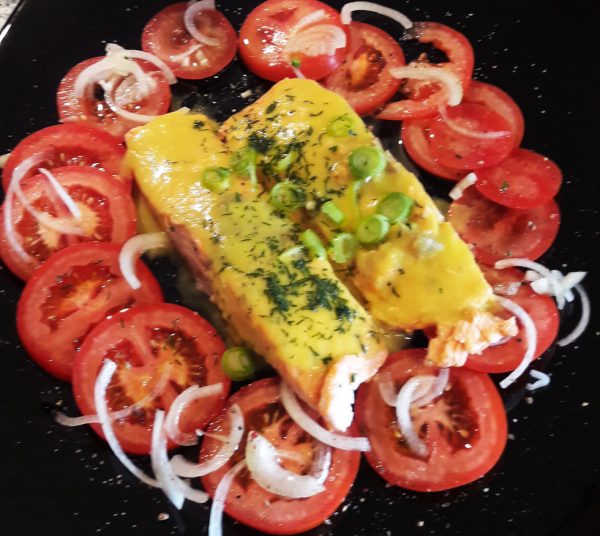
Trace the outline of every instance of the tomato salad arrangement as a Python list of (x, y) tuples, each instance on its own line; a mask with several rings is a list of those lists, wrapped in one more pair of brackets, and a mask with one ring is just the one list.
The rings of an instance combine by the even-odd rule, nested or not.
[[(551, 344), (568, 345), (583, 333), (589, 321), (590, 302), (581, 284), (585, 272), (560, 273), (535, 262), (552, 246), (561, 220), (555, 197), (563, 181), (560, 169), (550, 159), (520, 146), (525, 124), (518, 105), (500, 88), (472, 79), (475, 61), (472, 46), (463, 34), (440, 23), (412, 21), (401, 12), (369, 2), (351, 2), (338, 11), (316, 0), (267, 0), (249, 14), (238, 33), (211, 0), (169, 5), (148, 22), (141, 37), (142, 50), (128, 50), (110, 43), (104, 56), (84, 60), (69, 71), (58, 85), (57, 106), (60, 123), (27, 136), (2, 160), (5, 197), (0, 213), (0, 256), (7, 267), (26, 283), (16, 311), (18, 333), (31, 358), (54, 377), (71, 382), (82, 417), (56, 416), (66, 426), (91, 425), (128, 470), (149, 486), (161, 488), (177, 509), (186, 501), (201, 503), (213, 499), (208, 533), (221, 535), (223, 513), (259, 531), (276, 534), (297, 534), (321, 524), (340, 506), (354, 481), (362, 452), (375, 471), (392, 485), (425, 493), (453, 488), (476, 480), (492, 468), (502, 454), (507, 438), (507, 420), (499, 390), (488, 374), (509, 374), (499, 382), (502, 389), (514, 383)], [(158, 280), (138, 258), (144, 251), (170, 248), (164, 233), (137, 234), (134, 179), (123, 165), (125, 133), (171, 110), (171, 89), (178, 79), (201, 80), (219, 73), (237, 54), (250, 71), (271, 82), (294, 77), (312, 79), (345, 98), (358, 114), (396, 122), (404, 148), (417, 166), (438, 177), (456, 182), (450, 193), (449, 220), (469, 247), (505, 310), (505, 317), (517, 316), (519, 333), (468, 357), (464, 367), (439, 368), (426, 361), (423, 347), (393, 351), (374, 378), (360, 387), (356, 400), (356, 419), (346, 433), (332, 432), (313, 410), (298, 400), (290, 388), (277, 377), (250, 382), (260, 359), (245, 347), (227, 347), (213, 326), (195, 312), (164, 301)], [(573, 332), (557, 341), (561, 308), (579, 296), (583, 315)], [(400, 44), (410, 40), (432, 45), (448, 59), (436, 64), (424, 54), (407, 64)], [(371, 11), (398, 22), (398, 35), (391, 35), (376, 26), (351, 20), (355, 11)], [(202, 437), (199, 461), (168, 453), (177, 447), (197, 445)], [(134, 464), (127, 454), (150, 455), (153, 477)], [(549, 376), (532, 368), (530, 390), (548, 385)], [(232, 381), (247, 383), (229, 397)], [(227, 170), (212, 178), (222, 180)]]

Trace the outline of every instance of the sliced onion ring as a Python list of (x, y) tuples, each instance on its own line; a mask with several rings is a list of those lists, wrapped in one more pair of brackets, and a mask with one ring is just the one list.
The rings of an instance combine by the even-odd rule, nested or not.
[(319, 21), (326, 18), (326, 13), (324, 9), (320, 9), (310, 13), (299, 20), (294, 26), (294, 30), (298, 31), (303, 28)]
[(170, 463), (173, 469), (179, 476), (193, 478), (206, 475), (219, 469), (225, 465), (231, 458), (238, 447), (243, 437), (244, 431), (244, 421), (243, 414), (240, 408), (236, 403), (229, 408), (228, 414), (230, 419), (230, 431), (229, 435), (224, 442), (220, 450), (209, 459), (201, 463), (193, 463), (187, 460), (180, 455), (173, 456)]
[(230, 488), (237, 474), (246, 467), (246, 460), (241, 460), (228, 471), (223, 477), (216, 488), (210, 513), (208, 532), (208, 536), (222, 536), (222, 519), (226, 498)]
[(453, 200), (457, 200), (461, 198), (465, 190), (471, 186), (475, 184), (478, 178), (474, 172), (470, 172), (462, 179), (458, 182), (456, 184), (449, 193), (449, 197)]
[(135, 476), (141, 481), (146, 484), (153, 487), (160, 487), (157, 481), (147, 475), (133, 463), (123, 450), (113, 431), (111, 418), (108, 409), (105, 396), (109, 384), (113, 375), (117, 368), (117, 364), (111, 360), (106, 360), (101, 368), (95, 383), (94, 390), (94, 402), (99, 419), (102, 431), (110, 448), (119, 461)]
[(395, 406), (397, 399), (397, 393), (395, 390), (393, 381), (391, 373), (388, 371), (378, 372), (376, 380), (378, 385), (379, 392), (383, 400), (388, 406), (393, 407)]
[(461, 125), (456, 121), (449, 117), (446, 110), (446, 106), (440, 106), (438, 109), (440, 115), (446, 125), (452, 130), (464, 136), (477, 139), (492, 140), (503, 138), (512, 134), (511, 131), (506, 130), (500, 131), (492, 131), (486, 132), (472, 129)]
[(447, 386), (449, 380), (450, 372), (450, 368), (440, 368), (439, 372), (431, 384), (429, 390), (424, 394), (413, 400), (413, 404), (418, 407), (422, 407), (427, 405), (443, 394)]
[(550, 384), (550, 376), (543, 372), (534, 369), (530, 371), (530, 375), (535, 381), (532, 383), (528, 383), (526, 387), (528, 391), (533, 391), (544, 387)]
[(214, 0), (201, 0), (197, 2), (190, 2), (184, 14), (184, 24), (187, 31), (198, 43), (213, 46), (217, 46), (220, 44), (220, 40), (206, 35), (199, 31), (195, 24), (195, 16), (202, 11), (209, 10), (215, 10), (216, 8)]
[[(116, 54), (119, 54), (128, 59), (138, 59), (152, 64), (162, 72), (169, 84), (173, 84), (177, 83), (177, 79), (173, 72), (163, 60), (152, 54), (145, 51), (125, 49), (119, 46), (120, 50), (115, 48)], [(107, 51), (109, 46), (107, 45)]]
[(109, 108), (116, 114), (127, 120), (143, 124), (147, 123), (159, 116), (153, 115), (143, 114), (126, 110), (117, 104), (112, 94), (114, 89), (114, 84), (102, 80), (98, 82), (104, 92), (104, 99)]
[(140, 254), (150, 250), (169, 248), (170, 242), (165, 232), (156, 232), (137, 235), (128, 240), (122, 247), (119, 258), (119, 264), (122, 275), (133, 290), (141, 288), (141, 283), (135, 272), (135, 264)]
[(223, 386), (222, 382), (215, 384), (201, 387), (194, 384), (179, 394), (173, 402), (170, 407), (165, 420), (165, 429), (168, 437), (179, 445), (188, 446), (195, 445), (198, 441), (198, 435), (193, 433), (184, 433), (179, 428), (179, 420), (185, 408), (193, 401), (208, 397), (217, 395), (222, 392)]
[(495, 297), (502, 306), (517, 317), (525, 329), (525, 341), (526, 349), (522, 359), (518, 366), (506, 377), (500, 383), (500, 387), (504, 389), (508, 387), (524, 373), (534, 358), (537, 344), (537, 329), (531, 317), (521, 306), (510, 300), (501, 296)]
[(363, 1), (358, 1), (345, 4), (342, 8), (341, 13), (341, 22), (346, 25), (351, 23), (352, 19), (352, 13), (355, 11), (369, 11), (391, 18), (407, 29), (413, 28), (413, 22), (406, 16), (402, 13), (394, 9), (376, 3)]
[(355, 437), (345, 436), (328, 431), (315, 421), (304, 411), (292, 390), (286, 384), (282, 382), (281, 387), (281, 401), (287, 412), (297, 425), (317, 440), (327, 445), (343, 450), (369, 451), (371, 447), (367, 437)]
[(248, 468), (256, 483), (268, 492), (285, 497), (297, 499), (311, 497), (324, 491), (326, 487), (311, 475), (301, 475), (285, 469), (279, 464), (277, 451), (273, 445), (263, 436), (255, 431), (249, 431), (245, 451)]
[(286, 46), (286, 51), (289, 55), (295, 52), (302, 52), (304, 55), (312, 57), (333, 55), (337, 49), (346, 47), (347, 40), (346, 33), (338, 26), (331, 24), (319, 24), (296, 32), (290, 37)]
[(573, 289), (580, 295), (582, 311), (581, 317), (577, 325), (571, 333), (563, 338), (557, 341), (557, 346), (562, 347), (567, 346), (576, 340), (585, 330), (589, 324), (591, 313), (591, 306), (589, 297), (582, 285), (578, 284)]
[(441, 68), (436, 67), (413, 65), (404, 66), (390, 69), (391, 76), (398, 79), (406, 79), (429, 80), (439, 82), (444, 85), (448, 93), (447, 105), (452, 106), (458, 105), (462, 101), (463, 95), (463, 89), (460, 79), (453, 73)]
[(81, 219), (82, 214), (79, 208), (75, 202), (72, 198), (60, 184), (52, 173), (48, 170), (44, 168), (39, 168), (39, 172), (45, 176), (48, 180), (51, 185), (54, 189), (61, 200), (65, 205), (71, 214), (75, 219)]

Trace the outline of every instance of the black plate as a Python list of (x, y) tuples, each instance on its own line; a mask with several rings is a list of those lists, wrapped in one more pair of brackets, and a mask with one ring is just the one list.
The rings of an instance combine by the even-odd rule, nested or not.
[[(544, 359), (553, 378), (550, 388), (520, 403), (510, 413), (510, 441), (498, 466), (484, 478), (462, 489), (426, 495), (389, 488), (367, 467), (363, 467), (355, 487), (337, 515), (311, 535), (473, 534), (502, 535), (599, 534), (600, 530), (600, 440), (600, 363), (597, 326), (593, 325), (575, 346), (550, 352)], [(548, 2), (538, 5), (521, 0), (489, 2), (458, 0), (446, 1), (404, 1), (401, 8), (415, 20), (433, 20), (449, 24), (464, 32), (475, 47), (477, 62), (476, 77), (504, 87), (523, 108), (527, 126), (524, 145), (550, 156), (561, 165), (566, 179), (559, 197), (564, 220), (557, 243), (543, 261), (559, 269), (598, 271), (598, 234), (600, 111), (598, 103), (599, 76), (596, 56), (600, 26), (600, 7), (596, 1)], [(68, 385), (56, 381), (37, 368), (19, 345), (14, 328), (15, 307), (22, 285), (0, 265), (0, 314), (3, 367), (0, 394), (0, 425), (3, 431), (0, 446), (0, 532), (9, 535), (157, 535), (206, 533), (208, 506), (186, 505), (181, 513), (174, 511), (158, 491), (150, 490), (129, 477), (94, 434), (84, 429), (68, 430), (53, 423), (52, 409), (64, 404), (69, 412), (75, 413)], [(59, 0), (30, 0), (22, 2), (0, 36), (0, 69), (3, 84), (0, 106), (0, 152), (8, 152), (24, 135), (56, 122), (54, 93), (61, 76), (78, 61), (101, 53), (104, 43), (113, 41), (137, 49), (142, 25), (169, 0)], [(239, 96), (245, 89), (268, 86), (249, 75), (236, 62), (217, 78), (199, 83), (200, 95), (188, 99), (223, 118), (248, 102)], [(218, 2), (237, 28), (254, 2)], [(175, 300), (172, 267), (162, 265), (159, 269), (171, 300)], [(253, 533), (226, 520), (226, 535)], [(598, 304), (598, 287), (591, 276), (586, 285)], [(433, 189), (449, 190), (444, 181), (428, 181)], [(166, 521), (157, 520), (162, 512), (171, 515)], [(565, 330), (574, 319), (566, 315)]]

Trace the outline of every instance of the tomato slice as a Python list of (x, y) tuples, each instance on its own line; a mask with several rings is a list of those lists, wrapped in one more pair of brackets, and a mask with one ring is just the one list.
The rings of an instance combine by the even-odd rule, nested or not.
[(532, 209), (521, 210), (508, 208), (490, 201), (484, 197), (474, 188), (468, 188), (461, 198), (451, 204), (448, 216), (449, 220), (463, 239), (473, 247), (473, 252), (478, 261), (491, 266), (498, 260), (508, 257), (525, 257), (533, 260), (538, 258), (550, 248), (558, 232), (560, 221), (559, 208), (553, 200)]
[(475, 80), (472, 80), (463, 96), (463, 103), (472, 103), (482, 105), (489, 109), (494, 111), (504, 118), (508, 123), (513, 134), (514, 147), (517, 148), (521, 143), (524, 133), (525, 123), (523, 115), (517, 103), (505, 92), (496, 86)]
[[(97, 241), (104, 242), (123, 243), (136, 233), (136, 214), (134, 202), (127, 188), (115, 177), (105, 172), (94, 168), (81, 166), (67, 166), (53, 169), (53, 174), (59, 183), (74, 201), (81, 213), (80, 224), (84, 235), (67, 235), (47, 227), (30, 213), (15, 196), (13, 201), (12, 213), (16, 238), (28, 258), (24, 259), (13, 247), (7, 238), (4, 222), (5, 204), (0, 209), (0, 256), (12, 272), (25, 281), (37, 267), (42, 264), (55, 252), (75, 243)], [(40, 174), (22, 181), (22, 189), (29, 201), (38, 211), (70, 221), (75, 221), (44, 176)]]
[(162, 59), (173, 71), (177, 77), (187, 79), (203, 79), (215, 75), (229, 65), (235, 56), (237, 48), (237, 33), (225, 16), (219, 11), (211, 9), (199, 12), (195, 18), (195, 25), (201, 33), (213, 39), (218, 40), (218, 44), (212, 45), (204, 45), (198, 50), (198, 43), (189, 33), (185, 27), (183, 17), (188, 4), (183, 2), (170, 5), (160, 11), (147, 23), (142, 34), (142, 49)]
[[(447, 109), (445, 118), (440, 116), (432, 120), (429, 129), (430, 133), (429, 146), (432, 156), (442, 165), (451, 169), (470, 170), (496, 165), (505, 159), (513, 149), (514, 145), (513, 135), (507, 121), (497, 113), (479, 104), (465, 103)], [(489, 133), (496, 133), (500, 136), (491, 139), (471, 136), (468, 132)]]
[(112, 315), (137, 303), (157, 303), (162, 301), (162, 294), (158, 283), (151, 273), (141, 261), (137, 265), (136, 269), (142, 285), (138, 290), (131, 289), (120, 273), (118, 260), (120, 249), (117, 245), (93, 242), (73, 245), (53, 255), (44, 265), (37, 269), (26, 285), (17, 306), (17, 329), (22, 343), (34, 361), (51, 374), (63, 380), (70, 380), (73, 361), (89, 331), (108, 316)]
[[(559, 327), (559, 313), (554, 301), (551, 297), (537, 294), (528, 285), (524, 284), (519, 287), (517, 294), (506, 296), (521, 306), (533, 319), (537, 332), (536, 350), (535, 357), (542, 355), (550, 346), (557, 336)], [(519, 325), (519, 334), (500, 345), (489, 347), (478, 355), (469, 355), (465, 366), (473, 370), (490, 373), (501, 373), (513, 371), (521, 362), (526, 349), (524, 331), (523, 327)], [(523, 281), (523, 274), (519, 270), (513, 269), (496, 270), (489, 268), (485, 268), (484, 273), (488, 281), (494, 288), (501, 287), (506, 288), (507, 284)], [(509, 312), (505, 311), (498, 314), (505, 319), (511, 316)]]
[[(107, 389), (107, 402), (109, 411), (121, 410), (146, 397), (165, 374), (169, 379), (164, 390), (141, 410), (137, 410), (128, 417), (113, 422), (114, 433), (125, 451), (135, 454), (148, 454), (151, 447), (151, 432), (156, 408), (167, 411), (177, 395), (192, 385), (202, 386), (222, 383), (224, 388), (220, 394), (184, 408), (180, 425), (183, 431), (188, 432), (203, 428), (221, 409), (230, 388), (230, 381), (221, 369), (220, 360), (225, 348), (223, 342), (213, 327), (199, 315), (186, 308), (172, 304), (137, 305), (127, 311), (118, 313), (96, 326), (87, 336), (74, 362), (72, 381), (76, 402), (83, 415), (96, 413), (94, 401), (94, 385), (103, 362), (108, 359), (115, 361), (118, 367)], [(100, 426), (93, 425), (94, 430), (103, 438)]]
[(389, 69), (399, 67), (405, 64), (403, 52), (396, 40), (383, 30), (367, 24), (356, 22), (352, 22), (347, 29), (349, 44), (346, 57), (339, 67), (321, 82), (325, 87), (343, 96), (350, 104), (358, 114), (364, 115), (369, 113), (389, 101), (397, 91), (400, 85), (400, 81), (389, 74)]
[[(364, 454), (375, 471), (391, 484), (417, 491), (440, 491), (464, 485), (481, 477), (495, 465), (504, 450), (507, 437), (507, 421), (502, 400), (494, 384), (487, 375), (462, 368), (451, 368), (449, 386), (439, 398), (424, 408), (413, 408), (412, 415), (415, 428), (429, 449), (429, 456), (425, 459), (419, 458), (408, 449), (396, 424), (395, 408), (388, 406), (382, 399), (376, 378), (360, 387), (357, 399), (356, 410), (360, 431), (369, 438), (372, 450)], [(437, 369), (424, 365), (425, 349), (415, 349), (392, 354), (378, 375), (384, 372), (390, 374), (397, 390), (411, 377), (422, 374), (435, 376)]]
[[(48, 159), (38, 164), (38, 168), (52, 169), (59, 167), (74, 165), (91, 166), (108, 172), (118, 177), (121, 171), (121, 165), (125, 152), (124, 147), (111, 135), (97, 128), (80, 123), (68, 123), (44, 128), (24, 138), (13, 150), (8, 158), (2, 173), (3, 189), (7, 190), (15, 168), (22, 162), (28, 158), (41, 153), (48, 154)], [(29, 177), (37, 173), (33, 169), (24, 177)]]
[[(57, 93), (57, 102), (58, 114), (61, 122), (76, 121), (91, 124), (104, 130), (121, 140), (130, 129), (139, 126), (143, 123), (126, 119), (112, 111), (106, 102), (104, 96), (104, 91), (98, 84), (95, 88), (93, 97), (78, 97), (75, 93), (74, 87), (77, 78), (83, 70), (99, 61), (105, 57), (96, 57), (82, 61), (71, 69), (60, 82)], [(155, 83), (153, 90), (150, 94), (144, 97), (139, 97), (137, 85), (133, 80), (132, 75), (116, 81), (112, 97), (121, 107), (130, 112), (146, 115), (160, 115), (166, 113), (169, 109), (171, 98), (170, 85), (162, 73), (155, 66), (148, 62), (139, 60), (135, 60), (145, 72), (150, 73)]]
[[(469, 85), (474, 66), (474, 55), (472, 47), (467, 38), (459, 32), (442, 24), (430, 22), (419, 22), (409, 32), (421, 43), (430, 43), (446, 54), (448, 62), (437, 64), (432, 64), (424, 55), (410, 65), (434, 65), (447, 70), (457, 76), (465, 90)], [(405, 87), (406, 99), (390, 103), (376, 116), (380, 119), (393, 120), (415, 119), (435, 116), (438, 112), (439, 108), (445, 104), (447, 99), (446, 92), (441, 89), (439, 84), (432, 82), (411, 80), (406, 83)]]
[(558, 193), (562, 182), (562, 173), (559, 167), (551, 160), (535, 152), (524, 149), (518, 149), (496, 166), (484, 169), (478, 171), (476, 186), (480, 193), (489, 199), (510, 208), (521, 209), (533, 208), (548, 202)]
[(403, 145), (411, 159), (420, 167), (429, 173), (438, 177), (450, 180), (457, 181), (461, 179), (465, 176), (465, 172), (444, 167), (434, 157), (431, 152), (429, 139), (429, 129), (431, 122), (430, 118), (422, 120), (410, 120), (404, 121), (402, 125), (401, 136)]
[[(335, 70), (342, 62), (346, 54), (345, 47), (332, 49), (330, 41), (320, 41), (316, 33), (313, 40), (311, 35), (324, 25), (331, 25), (338, 28), (338, 32), (345, 32), (339, 14), (334, 8), (316, 0), (267, 0), (254, 9), (245, 19), (240, 31), (239, 42), (240, 56), (249, 69), (257, 75), (268, 80), (275, 82), (287, 77), (295, 77), (292, 62), (296, 64), (304, 77), (316, 80), (323, 78)], [(290, 39), (301, 35), (306, 37), (307, 46), (301, 51), (286, 51)], [(304, 18), (311, 16), (310, 21)], [(303, 23), (300, 28), (297, 23)], [(316, 17), (319, 12), (322, 16)]]
[[(271, 494), (257, 485), (248, 471), (243, 469), (235, 479), (225, 501), (225, 512), (238, 521), (260, 531), (272, 534), (295, 534), (309, 530), (319, 525), (333, 513), (345, 498), (355, 479), (358, 469), (360, 453), (333, 449), (329, 475), (324, 482), (325, 491), (307, 499), (289, 499)], [(281, 463), (288, 470), (303, 474), (309, 469), (314, 456), (316, 441), (293, 422), (280, 402), (280, 380), (273, 378), (260, 380), (242, 388), (230, 398), (223, 412), (209, 427), (211, 433), (228, 435), (230, 425), (226, 409), (237, 403), (243, 412), (246, 428), (244, 438), (231, 460), (221, 469), (203, 477), (202, 484), (213, 497), (217, 486), (226, 472), (243, 457), (248, 431), (255, 431), (265, 436), (278, 450), (295, 454), (294, 459), (282, 459)], [(200, 456), (201, 461), (209, 459), (223, 444), (207, 435), (203, 441)]]

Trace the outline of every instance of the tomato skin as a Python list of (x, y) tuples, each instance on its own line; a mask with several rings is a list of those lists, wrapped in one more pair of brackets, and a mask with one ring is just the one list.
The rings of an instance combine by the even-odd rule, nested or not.
[(456, 181), (462, 179), (465, 175), (464, 171), (447, 168), (440, 164), (433, 156), (429, 144), (429, 127), (431, 123), (430, 119), (422, 120), (407, 120), (402, 123), (401, 137), (403, 145), (411, 159), (421, 168), (435, 176), (446, 179)]
[(463, 103), (472, 103), (482, 105), (494, 111), (504, 118), (508, 123), (513, 134), (514, 144), (515, 149), (521, 144), (523, 138), (525, 126), (525, 121), (521, 110), (517, 103), (505, 92), (501, 89), (490, 84), (475, 80), (472, 80), (463, 96)]
[[(35, 362), (52, 375), (66, 381), (70, 381), (73, 361), (82, 341), (91, 327), (102, 321), (107, 315), (136, 303), (157, 303), (162, 301), (162, 292), (158, 283), (146, 266), (140, 261), (135, 268), (143, 286), (134, 292), (120, 275), (118, 264), (120, 247), (113, 244), (94, 242), (73, 245), (54, 254), (44, 265), (37, 269), (27, 283), (17, 305), (17, 330), (24, 347)], [(73, 267), (82, 267), (93, 264), (100, 268), (104, 267), (116, 277), (103, 287), (101, 281), (94, 287), (98, 295), (90, 299), (91, 289), (85, 300), (80, 299), (76, 301), (77, 295), (70, 299), (73, 303), (69, 311), (69, 287), (61, 288), (60, 283)], [(61, 310), (65, 317), (55, 321), (53, 314), (58, 318)]]
[[(361, 453), (332, 449), (332, 459), (330, 473), (324, 484), (326, 491), (306, 499), (296, 500), (283, 499), (271, 502), (267, 508), (264, 501), (273, 496), (251, 481), (246, 490), (240, 486), (239, 480), (245, 476), (241, 473), (235, 480), (226, 500), (225, 512), (236, 520), (257, 530), (270, 534), (295, 534), (309, 530), (319, 525), (332, 514), (343, 501), (356, 477)], [(209, 427), (211, 433), (227, 433), (229, 426), (226, 411), (234, 404), (238, 404), (244, 414), (246, 425), (245, 436), (233, 458), (221, 469), (201, 478), (204, 488), (213, 497), (217, 486), (224, 474), (243, 457), (245, 441), (249, 428), (262, 433), (278, 448), (293, 448), (294, 437), (301, 449), (302, 444), (297, 433), (300, 429), (293, 423), (285, 436), (270, 435), (276, 430), (265, 431), (264, 427), (258, 427), (252, 418), (252, 414), (261, 416), (269, 413), (260, 413), (261, 408), (266, 412), (269, 407), (278, 406), (280, 380), (276, 378), (267, 378), (243, 387), (230, 398), (221, 414)], [(216, 440), (206, 437), (203, 441), (200, 456), (201, 461), (208, 460), (220, 446)], [(284, 411), (283, 416), (289, 419)]]
[[(536, 327), (537, 334), (535, 358), (539, 357), (548, 349), (555, 339), (558, 333), (560, 318), (559, 312), (552, 297), (536, 294), (529, 285), (523, 284), (515, 295), (510, 295), (506, 297), (515, 302), (523, 308), (532, 318)], [(518, 334), (501, 345), (489, 347), (478, 355), (470, 355), (465, 364), (468, 369), (489, 373), (503, 373), (513, 371), (520, 363), (526, 350), (524, 329), (520, 326)], [(523, 280), (523, 273), (515, 269), (496, 270), (489, 268), (484, 268), (484, 274), (489, 283), (495, 287), (499, 285)], [(504, 310), (500, 315), (506, 318), (513, 316)]]
[[(317, 0), (268, 0), (258, 6), (247, 15), (240, 30), (239, 41), (239, 50), (241, 59), (252, 72), (262, 78), (275, 82), (287, 77), (292, 78), (296, 76), (291, 66), (291, 59), (299, 60), (301, 73), (307, 78), (318, 80), (330, 74), (340, 65), (346, 54), (345, 48), (338, 48), (332, 55), (310, 57), (295, 51), (290, 59), (284, 49), (295, 25), (304, 17), (320, 10), (325, 12), (324, 18), (315, 23), (306, 26), (307, 29), (318, 24), (332, 24), (343, 29), (339, 13), (333, 8)], [(278, 39), (274, 42), (273, 36)]]
[[(119, 141), (123, 140), (125, 134), (131, 129), (142, 124), (141, 122), (134, 122), (117, 115), (109, 108), (104, 99), (91, 98), (85, 97), (80, 98), (75, 95), (74, 87), (77, 78), (83, 70), (99, 61), (105, 57), (95, 57), (83, 61), (76, 65), (64, 76), (59, 85), (57, 93), (57, 104), (58, 114), (61, 122), (77, 121), (92, 125), (102, 129), (116, 137)], [(152, 115), (161, 115), (166, 113), (169, 109), (171, 98), (170, 86), (164, 75), (148, 62), (135, 60), (145, 72), (150, 73), (157, 85), (152, 93), (141, 100), (137, 100), (123, 107), (141, 114)], [(123, 87), (123, 82), (119, 82), (118, 88)]]
[(186, 64), (184, 60), (174, 61), (172, 57), (184, 53), (186, 49), (197, 43), (186, 30), (183, 21), (183, 17), (188, 3), (182, 2), (168, 6), (159, 12), (148, 22), (143, 31), (142, 38), (142, 49), (162, 59), (173, 71), (178, 78), (194, 80), (203, 79), (213, 76), (225, 68), (234, 59), (237, 49), (237, 33), (230, 23), (220, 11), (212, 10), (207, 10), (198, 15), (198, 19), (202, 23), (201, 32), (220, 41), (219, 45), (213, 46), (203, 46), (202, 51), (207, 59), (208, 66), (198, 62), (198, 65)]
[(491, 266), (498, 260), (509, 257), (523, 257), (533, 260), (537, 259), (552, 246), (560, 225), (560, 211), (554, 200), (531, 209), (521, 210), (504, 207), (486, 199), (474, 188), (468, 188), (462, 197), (451, 204), (448, 214), (448, 218), (463, 240), (473, 246), (473, 252), (478, 262)]
[[(395, 410), (385, 404), (380, 394), (376, 378), (360, 387), (357, 398), (356, 412), (360, 431), (369, 437), (372, 450), (364, 454), (368, 462), (387, 482), (411, 490), (423, 492), (441, 491), (464, 485), (481, 477), (495, 465), (504, 450), (507, 438), (507, 421), (502, 400), (492, 381), (487, 375), (462, 368), (450, 368), (450, 383), (451, 387), (434, 405), (419, 411), (432, 411), (427, 430), (425, 441), (431, 451), (427, 460), (416, 458), (400, 445), (396, 436)], [(426, 349), (413, 349), (392, 354), (380, 372), (389, 372), (396, 383), (401, 383), (418, 374), (437, 374), (437, 369), (424, 364)], [(439, 423), (448, 418), (447, 408), (442, 403), (459, 385), (459, 410), (453, 404), (452, 409), (471, 420), (472, 431), (468, 443), (470, 447), (451, 447), (446, 437), (432, 421)]]
[[(507, 121), (495, 112), (479, 104), (464, 103), (447, 109), (445, 117), (439, 116), (432, 120), (430, 127), (430, 140), (429, 147), (434, 158), (442, 165), (449, 168), (467, 171), (492, 166), (500, 163), (508, 156), (514, 147), (513, 136)], [(454, 128), (453, 124), (479, 132), (505, 132), (502, 136), (492, 139), (477, 138), (463, 134)]]
[(562, 173), (559, 167), (549, 159), (535, 152), (524, 149), (517, 149), (497, 166), (479, 170), (477, 174), (478, 178), (476, 186), (480, 193), (489, 199), (507, 207), (517, 209), (533, 208), (548, 202), (558, 193), (562, 182)]
[[(436, 64), (441, 68), (445, 69), (457, 76), (461, 82), (464, 90), (469, 86), (474, 66), (474, 54), (473, 49), (467, 38), (459, 32), (442, 24), (430, 22), (417, 22), (409, 32), (421, 43), (430, 43), (445, 53), (449, 61), (446, 63)], [(437, 84), (412, 80), (407, 83), (408, 98), (390, 103), (376, 116), (378, 119), (395, 120), (417, 119), (435, 116), (438, 112), (439, 108), (446, 103), (445, 91), (441, 91)], [(419, 60), (410, 64), (423, 65), (433, 65), (428, 61)]]
[[(13, 217), (15, 232), (17, 239), (31, 259), (31, 263), (19, 256), (7, 239), (4, 223), (5, 204), (0, 207), (0, 256), (10, 270), (21, 279), (27, 280), (35, 269), (42, 264), (55, 252), (71, 244), (94, 241), (123, 243), (136, 233), (136, 217), (135, 206), (126, 186), (115, 177), (97, 169), (85, 166), (67, 166), (53, 169), (53, 174), (81, 210), (83, 226), (87, 236), (62, 235), (54, 231), (42, 227), (24, 208), (18, 200), (13, 199)], [(33, 204), (42, 203), (45, 208), (51, 207), (57, 215), (70, 216), (56, 196), (50, 196), (42, 185), (48, 184), (46, 178), (40, 174), (22, 182), (22, 189)]]
[[(405, 64), (403, 52), (397, 42), (386, 32), (376, 27), (364, 23), (352, 22), (347, 29), (348, 43), (347, 55), (342, 63), (336, 70), (321, 81), (325, 87), (343, 96), (359, 115), (367, 115), (390, 100), (397, 91), (400, 85), (400, 81), (389, 74), (389, 69), (399, 67)], [(361, 76), (360, 69), (365, 71)]]
[[(119, 366), (107, 391), (109, 399), (109, 411), (115, 411), (134, 403), (131, 393), (137, 392), (136, 400), (143, 398), (148, 391), (140, 392), (139, 385), (146, 384), (149, 377), (156, 383), (165, 372), (165, 367), (170, 365), (169, 380), (165, 388), (142, 416), (113, 422), (113, 429), (124, 450), (132, 454), (149, 454), (151, 446), (151, 434), (155, 408), (167, 411), (179, 392), (194, 384), (203, 385), (222, 383), (223, 387), (221, 394), (211, 399), (204, 399), (183, 411), (181, 428), (187, 432), (202, 428), (219, 412), (229, 392), (230, 381), (221, 369), (220, 360), (226, 347), (214, 328), (203, 318), (194, 312), (178, 305), (161, 303), (148, 305), (138, 305), (98, 324), (88, 335), (75, 359), (72, 378), (75, 400), (82, 414), (96, 414), (94, 399), (95, 381), (105, 359), (113, 359)], [(178, 334), (174, 339), (170, 334), (166, 339), (152, 339), (161, 330), (184, 334), (186, 338), (183, 349), (176, 346)], [(202, 382), (193, 381), (189, 376), (197, 377), (198, 370), (204, 375)], [(100, 425), (91, 426), (100, 437), (104, 438)], [(169, 448), (176, 446), (169, 441)], [(175, 355), (168, 359), (169, 352)], [(155, 340), (156, 346), (150, 343)]]
[[(48, 151), (51, 157), (48, 161), (42, 162), (37, 166), (51, 170), (55, 168), (70, 165), (83, 165), (90, 166), (104, 170), (116, 176), (121, 175), (121, 166), (125, 151), (123, 145), (112, 135), (93, 126), (81, 123), (65, 123), (44, 128), (28, 136), (19, 142), (10, 154), (2, 172), (3, 186), (6, 193), (15, 168), (26, 159), (39, 153)], [(32, 170), (23, 177), (27, 178), (36, 175), (36, 171)], [(128, 184), (131, 178), (122, 176), (122, 180)]]

